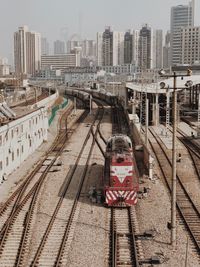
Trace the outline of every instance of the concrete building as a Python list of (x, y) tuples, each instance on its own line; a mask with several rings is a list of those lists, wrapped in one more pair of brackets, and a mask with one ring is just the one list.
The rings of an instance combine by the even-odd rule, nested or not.
[(166, 34), (165, 39), (165, 44), (163, 48), (163, 68), (170, 68), (170, 34), (169, 30)]
[(41, 37), (39, 33), (33, 32), (29, 32), (27, 26), (22, 26), (24, 27), (19, 27), (18, 31), (14, 33), (14, 54), (15, 70), (16, 74), (33, 74), (39, 70), (40, 69), (41, 61), (40, 63), (41, 57)]
[(0, 182), (9, 174), (15, 169), (31, 154), (40, 146), (42, 142), (47, 140), (47, 136), (48, 122), (47, 114), (45, 108), (42, 107), (35, 111), (31, 112), (25, 116), (15, 120), (11, 121), (4, 125), (0, 126)]
[(135, 65), (136, 64), (122, 64), (124, 65), (110, 66), (102, 66), (98, 68), (101, 70), (103, 70), (107, 72), (105, 73), (109, 73), (120, 74), (118, 75), (122, 74), (129, 75), (134, 75), (135, 72), (136, 74), (136, 69), (137, 69)]
[(200, 27), (188, 27), (181, 29), (181, 38), (182, 42), (181, 47), (182, 55), (182, 59), (181, 63), (183, 64), (187, 64), (192, 65), (197, 62), (200, 63)]
[(80, 41), (78, 36), (75, 35), (74, 39), (76, 36), (77, 40), (74, 40), (73, 37), (71, 41), (70, 39), (67, 43), (67, 52), (68, 54), (72, 53), (72, 52), (75, 48), (76, 47), (81, 47), (82, 46), (82, 42)]
[(132, 35), (130, 30), (126, 32), (124, 36), (124, 64), (131, 64), (133, 60), (133, 33)]
[(182, 59), (181, 58), (181, 48), (180, 50), (181, 44), (181, 30), (183, 27), (194, 26), (194, 0), (193, 0), (187, 5), (181, 5), (175, 6), (171, 8), (171, 17), (170, 28), (171, 38), (170, 42), (171, 46), (171, 65), (173, 65), (180, 64)]
[(96, 57), (96, 42), (93, 40), (86, 40), (88, 39), (82, 41), (82, 57), (88, 57), (92, 58)]
[(96, 81), (97, 81), (97, 72), (96, 68), (91, 68), (89, 67), (85, 68), (79, 67), (81, 68), (68, 68), (64, 73), (64, 82), (71, 86), (72, 85), (74, 84), (79, 85), (87, 85), (91, 84)]
[(46, 38), (41, 38), (41, 55), (49, 55), (49, 44)]
[(162, 54), (163, 46), (163, 34), (162, 30), (159, 29), (155, 31), (155, 47), (153, 48), (155, 51), (155, 68), (159, 69), (163, 67), (163, 52)]
[(140, 31), (139, 36), (139, 42), (138, 53), (139, 57), (138, 60), (139, 64), (139, 68), (144, 70), (149, 69), (151, 69), (153, 66), (153, 42), (154, 40), (153, 35), (153, 31), (149, 25), (145, 24)]
[(65, 69), (69, 67), (73, 67), (80, 66), (80, 55), (79, 53), (76, 53), (72, 54), (68, 54), (56, 55), (42, 56), (41, 59), (41, 67), (43, 70), (46, 69), (56, 69), (61, 70)]
[(0, 64), (0, 77), (6, 76), (10, 74), (10, 66), (7, 64), (2, 64), (4, 65)]
[(111, 31), (110, 27), (107, 27), (103, 33), (97, 33), (97, 64), (100, 66), (111, 66), (120, 65), (124, 63), (124, 34), (123, 32)]
[(67, 53), (66, 52), (65, 46), (65, 42), (64, 41), (56, 40), (54, 43), (54, 55), (63, 54)]
[(133, 48), (132, 57), (133, 57), (132, 62), (137, 68), (139, 63), (138, 61), (139, 59), (139, 30), (133, 30), (132, 37), (133, 35), (133, 39), (132, 43), (133, 45), (132, 50)]
[(97, 62), (97, 66), (102, 66), (103, 64), (103, 60), (102, 62), (103, 58), (102, 54), (103, 42), (103, 32), (98, 32), (97, 35), (97, 41), (96, 48)]

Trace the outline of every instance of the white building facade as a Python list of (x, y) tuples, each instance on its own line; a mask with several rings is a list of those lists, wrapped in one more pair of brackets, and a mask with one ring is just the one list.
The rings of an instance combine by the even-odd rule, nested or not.
[(29, 32), (27, 26), (22, 26), (24, 27), (19, 27), (18, 31), (14, 33), (14, 56), (15, 70), (16, 74), (34, 74), (40, 69), (41, 53), (41, 37), (40, 33), (33, 32)]
[(0, 183), (4, 179), (14, 170), (30, 155), (42, 144), (42, 142), (47, 140), (48, 119), (46, 110), (43, 106), (41, 108), (15, 120), (11, 121), (4, 125), (0, 127)]
[(181, 30), (183, 27), (194, 26), (194, 0), (193, 0), (187, 5), (181, 5), (175, 6), (171, 8), (171, 13), (170, 34), (171, 40), (170, 38), (171, 50), (170, 54), (171, 56), (171, 66), (176, 65), (181, 63)]
[(187, 64), (192, 65), (195, 63), (200, 62), (200, 27), (186, 27), (181, 30), (182, 43), (181, 47), (182, 55), (182, 64)]
[(111, 27), (106, 27), (105, 31), (103, 33), (98, 31), (97, 36), (97, 65), (100, 66), (112, 66), (124, 64), (124, 34), (123, 32), (111, 31)]
[(53, 55), (45, 55), (41, 57), (41, 67), (43, 70), (46, 69), (50, 69), (54, 70), (58, 69), (61, 70), (65, 69), (69, 67), (76, 67), (80, 66), (80, 54), (78, 50), (77, 53), (71, 54)]

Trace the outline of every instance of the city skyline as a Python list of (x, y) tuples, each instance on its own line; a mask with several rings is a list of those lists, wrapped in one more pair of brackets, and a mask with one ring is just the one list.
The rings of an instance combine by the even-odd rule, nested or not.
[[(189, 0), (168, 0), (164, 1), (154, 0), (154, 9), (152, 12), (152, 2), (145, 0), (141, 0), (134, 4), (132, 0), (127, 0), (125, 5), (121, 0), (111, 0), (109, 2), (105, 0), (95, 4), (93, 0), (87, 0), (82, 2), (78, 1), (71, 2), (62, 0), (58, 0), (56, 3), (51, 0), (39, 2), (38, 0), (34, 1), (30, 0), (29, 2), (22, 0), (15, 2), (8, 0), (8, 1), (1, 3), (2, 13), (0, 27), (1, 40), (0, 45), (0, 57), (7, 57), (10, 59), (13, 52), (13, 34), (17, 29), (20, 26), (26, 25), (33, 30), (41, 33), (42, 37), (46, 37), (51, 43), (57, 39), (62, 39), (63, 31), (65, 27), (65, 34), (69, 39), (72, 34), (76, 33), (80, 34), (83, 38), (96, 39), (96, 32), (104, 30), (105, 26), (111, 26), (114, 30), (121, 31), (125, 31), (128, 29), (140, 29), (143, 24), (148, 23), (155, 29), (162, 29), (165, 33), (170, 27), (170, 13), (171, 7), (180, 4), (188, 4)], [(195, 24), (196, 26), (200, 25), (200, 19), (197, 15), (197, 11), (200, 7), (200, 3), (196, 1), (195, 4)], [(5, 24), (6, 19), (10, 20)]]

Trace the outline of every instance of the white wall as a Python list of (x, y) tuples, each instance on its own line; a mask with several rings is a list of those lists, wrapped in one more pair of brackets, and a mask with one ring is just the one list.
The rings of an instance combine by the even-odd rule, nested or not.
[(0, 127), (0, 182), (2, 181), (3, 175), (8, 175), (15, 169), (32, 153), (40, 146), (43, 141), (47, 140), (47, 136), (48, 122), (47, 112), (46, 108), (41, 108), (37, 110), (32, 112), (27, 115), (13, 121), (12, 121), (5, 125)]

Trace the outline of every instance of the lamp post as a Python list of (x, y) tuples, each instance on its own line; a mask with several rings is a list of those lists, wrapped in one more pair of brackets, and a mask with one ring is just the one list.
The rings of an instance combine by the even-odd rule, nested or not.
[(167, 77), (165, 78), (173, 77), (173, 128), (172, 147), (172, 185), (171, 192), (172, 190), (171, 202), (171, 244), (174, 248), (176, 245), (176, 141), (177, 121), (177, 91), (176, 93), (177, 85), (177, 77), (191, 76), (192, 72), (188, 68), (188, 70), (186, 75), (179, 75), (175, 72), (174, 71), (172, 75), (165, 75), (165, 74), (164, 70), (160, 70), (159, 73), (161, 77)]

